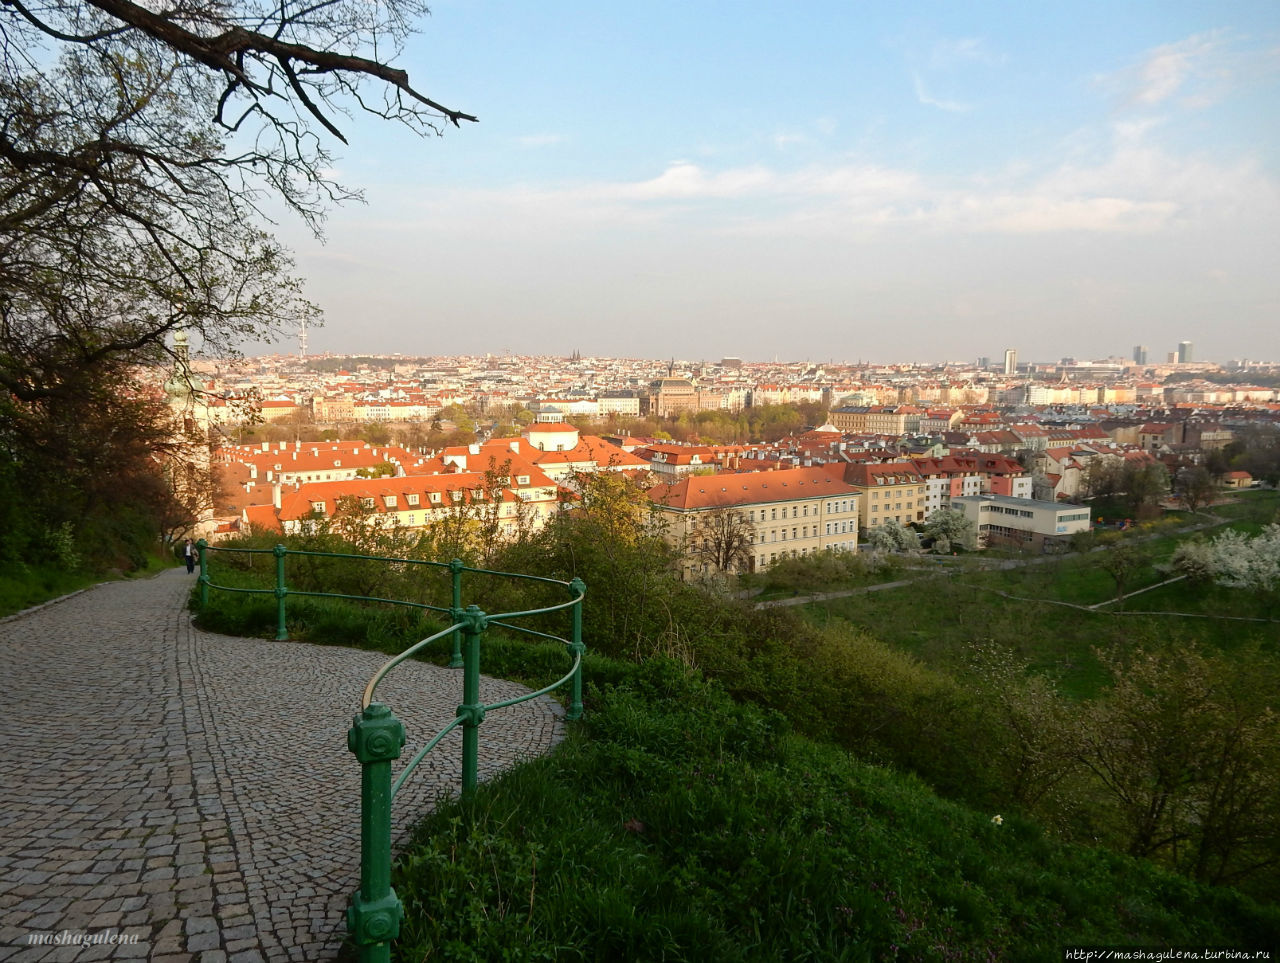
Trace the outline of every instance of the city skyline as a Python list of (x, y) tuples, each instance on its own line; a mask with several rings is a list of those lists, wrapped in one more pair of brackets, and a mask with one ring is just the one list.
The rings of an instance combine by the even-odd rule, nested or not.
[(847, 9), (844, 5), (661, 5), (637, 9), (556, 4), (532, 10), (485, 3), (438, 2), (401, 62), (428, 94), (481, 120), (426, 143), (357, 118), (342, 127), (349, 141), (334, 173), (369, 201), (333, 212), (322, 247), (284, 213), (277, 233), (297, 251), (299, 269), (328, 320), (308, 338), (311, 352), (554, 354), (576, 349), (587, 355), (842, 359), (880, 362), (997, 357), (1012, 344), (1023, 361), (1130, 356), (1133, 344), (1149, 345), (1153, 364), (1189, 340), (1197, 360), (1280, 359), (1280, 124), (1280, 8), (1260, 2), (1215, 9), (1179, 3), (1116, 11), (1104, 4), (1027, 12), (1012, 6)]

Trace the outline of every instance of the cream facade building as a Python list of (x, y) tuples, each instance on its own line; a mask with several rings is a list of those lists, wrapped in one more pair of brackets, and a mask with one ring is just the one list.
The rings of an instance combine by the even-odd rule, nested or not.
[(859, 498), (853, 487), (819, 468), (797, 468), (772, 471), (694, 476), (652, 488), (648, 493), (668, 541), (683, 551), (683, 572), (688, 576), (716, 574), (692, 549), (710, 516), (732, 512), (750, 539), (745, 571), (763, 571), (784, 558), (803, 557), (825, 551), (857, 551)]

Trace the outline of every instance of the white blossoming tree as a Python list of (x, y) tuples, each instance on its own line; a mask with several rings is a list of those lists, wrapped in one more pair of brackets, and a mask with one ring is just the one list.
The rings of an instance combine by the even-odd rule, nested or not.
[(1268, 593), (1280, 588), (1280, 525), (1272, 524), (1263, 529), (1258, 535), (1251, 538), (1237, 531), (1227, 531), (1212, 541), (1212, 567), (1214, 581), (1223, 586)]
[(945, 553), (957, 548), (972, 550), (976, 548), (976, 525), (961, 511), (946, 506), (933, 511), (926, 521), (923, 530), (925, 537), (933, 540), (934, 550), (939, 553)]
[(917, 549), (919, 545), (919, 539), (915, 532), (893, 519), (888, 519), (880, 525), (869, 529), (865, 538), (865, 542), (874, 549), (885, 551), (904, 551)]

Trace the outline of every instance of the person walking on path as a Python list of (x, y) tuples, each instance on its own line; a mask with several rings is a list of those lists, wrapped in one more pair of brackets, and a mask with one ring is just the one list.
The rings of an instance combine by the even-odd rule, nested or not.
[(193, 574), (195, 570), (196, 548), (191, 538), (186, 538), (184, 546), (184, 557), (188, 574)]

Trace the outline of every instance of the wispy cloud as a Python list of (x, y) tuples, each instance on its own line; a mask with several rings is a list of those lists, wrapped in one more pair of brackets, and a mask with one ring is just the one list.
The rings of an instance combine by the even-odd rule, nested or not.
[(1147, 109), (1175, 105), (1195, 109), (1211, 106), (1235, 91), (1255, 84), (1269, 82), (1280, 72), (1280, 46), (1262, 47), (1223, 29), (1198, 34), (1147, 50), (1131, 64), (1097, 78), (1100, 86), (1111, 91), (1121, 104), (1129, 108)]
[(985, 40), (977, 37), (965, 37), (963, 38), (946, 38), (935, 41), (928, 57), (928, 66), (933, 69), (946, 69), (963, 63), (979, 63), (987, 65), (996, 65), (1004, 61), (1004, 57), (995, 53), (989, 49)]
[(790, 147), (806, 144), (810, 141), (810, 137), (806, 134), (795, 132), (779, 132), (774, 135), (772, 140), (775, 147), (780, 150), (785, 150)]
[(972, 109), (972, 105), (956, 101), (940, 99), (933, 96), (928, 92), (920, 75), (917, 73), (913, 75), (914, 88), (916, 97), (919, 103), (946, 111), (960, 113), (967, 112)]
[(837, 235), (855, 230), (862, 234), (896, 226), (935, 235), (1088, 233), (1142, 235), (1230, 220), (1280, 217), (1280, 186), (1251, 160), (1223, 166), (1203, 159), (1177, 157), (1143, 143), (1140, 129), (1116, 130), (1110, 153), (1092, 164), (1070, 161), (1040, 170), (1017, 164), (1002, 172), (943, 179), (893, 167), (851, 163), (816, 164), (790, 170), (764, 164), (719, 169), (686, 160), (675, 160), (654, 176), (638, 180), (543, 187), (530, 186), (433, 198), (432, 206), (463, 202), (472, 213), (488, 209), (503, 212), (504, 225), (564, 223), (604, 226), (680, 224), (682, 230), (764, 235)]
[(1190, 37), (1178, 43), (1165, 45), (1152, 50), (1136, 68), (1136, 86), (1132, 95), (1134, 102), (1149, 105), (1161, 103), (1183, 88), (1188, 79), (1203, 69), (1222, 48), (1221, 36), (1213, 34), (1203, 34)]

